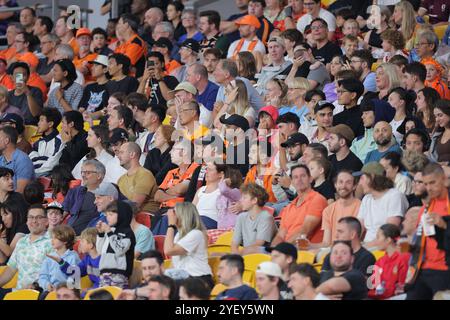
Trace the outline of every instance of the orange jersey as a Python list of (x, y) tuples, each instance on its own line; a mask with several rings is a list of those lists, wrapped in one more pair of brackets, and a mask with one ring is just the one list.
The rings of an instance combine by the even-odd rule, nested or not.
[(125, 55), (131, 60), (131, 65), (135, 67), (137, 71), (141, 70), (142, 71), (145, 67), (145, 59), (147, 51), (147, 47), (144, 40), (136, 34), (129, 39), (125, 42), (121, 44), (116, 48), (115, 53), (120, 53)]
[(44, 102), (47, 100), (48, 88), (44, 80), (35, 72), (31, 74), (27, 83), (27, 86), (36, 87), (40, 89), (43, 95)]
[(172, 72), (173, 71), (181, 66), (181, 65), (178, 61), (173, 59), (169, 63), (165, 63), (165, 73), (166, 75), (170, 75)]
[(11, 59), (16, 55), (16, 51), (15, 47), (10, 47), (4, 50), (0, 51), (0, 54), (4, 56), (7, 59), (5, 60), (9, 60)]
[[(79, 58), (79, 56), (76, 56), (73, 61), (74, 64), (77, 69), (81, 72), (80, 68), (83, 67), (84, 63), (87, 62), (95, 60), (98, 55), (97, 53), (91, 53), (89, 54), (83, 58)], [(85, 82), (87, 83), (95, 81), (96, 80), (92, 77), (91, 72), (92, 65), (91, 64), (87, 64), (88, 69), (88, 73), (87, 74), (83, 74), (85, 78)]]
[(68, 45), (70, 45), (74, 51), (74, 56), (78, 56), (79, 52), (79, 46), (77, 42), (75, 37), (73, 37), (68, 43)]
[(15, 85), (13, 81), (9, 75), (5, 73), (4, 75), (0, 76), (0, 85), (1, 85), (7, 88), (8, 92), (10, 90), (13, 90), (15, 87)]

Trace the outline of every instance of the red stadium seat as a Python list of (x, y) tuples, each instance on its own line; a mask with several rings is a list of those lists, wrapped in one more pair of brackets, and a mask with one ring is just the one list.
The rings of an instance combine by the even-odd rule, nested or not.
[(145, 227), (151, 228), (151, 214), (148, 212), (139, 212), (136, 216), (136, 221), (141, 224), (147, 226)]
[(164, 244), (165, 236), (163, 235), (155, 235), (154, 238), (155, 242), (156, 250), (160, 252), (164, 258), (164, 259), (168, 259), (169, 257), (166, 256), (164, 252)]

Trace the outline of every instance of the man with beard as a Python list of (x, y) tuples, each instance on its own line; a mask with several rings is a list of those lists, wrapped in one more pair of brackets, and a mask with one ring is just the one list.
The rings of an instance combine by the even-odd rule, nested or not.
[(204, 35), (204, 39), (200, 43), (200, 51), (205, 58), (205, 50), (215, 48), (221, 51), (221, 57), (225, 57), (229, 47), (230, 43), (227, 37), (219, 31), (221, 19), (220, 14), (216, 11), (209, 10), (207, 11), (200, 12), (199, 19), (199, 28), (200, 32)]
[(95, 80), (91, 74), (91, 67), (89, 64), (90, 61), (94, 61), (98, 55), (97, 53), (92, 53), (90, 50), (92, 39), (92, 35), (91, 31), (87, 28), (82, 28), (77, 31), (76, 35), (76, 39), (79, 49), (78, 53), (74, 58), (73, 62), (77, 70), (81, 72), (84, 76), (86, 82), (91, 82)]
[(321, 284), (317, 287), (316, 292), (338, 299), (347, 300), (361, 300), (367, 298), (367, 290), (366, 279), (363, 273), (357, 269), (353, 269), (353, 264), (355, 259), (351, 243), (348, 241), (337, 240), (333, 245), (330, 257), (330, 261), (332, 269), (326, 272), (321, 275)]
[(152, 7), (146, 11), (144, 15), (143, 26), (141, 26), (139, 34), (140, 34), (141, 38), (147, 42), (149, 44), (153, 44), (154, 40), (151, 35), (152, 35), (152, 32), (156, 25), (164, 20), (164, 14), (162, 10), (160, 8), (156, 7)]
[[(290, 169), (287, 166), (287, 162), (292, 159), (286, 157), (288, 150), (280, 144), (282, 144), (287, 141), (288, 138), (296, 133), (298, 133), (300, 125), (300, 120), (296, 113), (288, 112), (284, 114), (279, 116), (276, 121), (279, 131), (279, 151), (275, 158), (275, 166), (284, 170)], [(298, 159), (292, 161), (296, 162)]]
[(363, 164), (360, 160), (354, 153), (350, 151), (350, 145), (354, 138), (353, 132), (350, 127), (344, 124), (340, 124), (329, 129), (330, 135), (328, 141), (329, 151), (333, 153), (329, 158), (333, 168), (336, 173), (344, 169), (352, 171), (358, 171), (362, 169)]
[[(324, 231), (323, 242), (313, 247), (329, 247), (334, 241), (339, 239), (339, 236), (337, 232), (338, 228), (338, 223), (342, 218), (350, 216), (355, 217), (357, 216), (361, 202), (358, 198), (355, 198), (354, 194), (357, 185), (355, 177), (353, 177), (352, 172), (348, 170), (341, 170), (337, 175), (335, 184), (335, 188), (338, 195), (338, 199), (323, 210), (322, 217), (322, 230)], [(354, 247), (355, 252), (359, 249), (358, 244), (360, 239), (358, 239)], [(351, 239), (340, 239), (343, 240), (353, 240)]]
[(363, 83), (366, 92), (370, 91), (372, 92), (376, 92), (375, 73), (371, 71), (373, 60), (372, 53), (368, 50), (356, 50), (350, 60), (350, 65), (354, 71), (358, 73), (359, 80)]
[(398, 152), (401, 156), (402, 152), (400, 147), (396, 141), (393, 137), (392, 133), (392, 129), (389, 123), (385, 121), (381, 121), (375, 124), (373, 133), (373, 137), (377, 145), (377, 149), (369, 152), (366, 157), (364, 164), (371, 162), (377, 162), (386, 154), (390, 152)]

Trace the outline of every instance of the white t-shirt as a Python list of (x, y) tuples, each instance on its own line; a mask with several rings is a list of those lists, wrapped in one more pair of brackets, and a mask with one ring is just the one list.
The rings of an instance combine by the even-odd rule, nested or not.
[(120, 177), (127, 173), (127, 170), (120, 165), (120, 161), (117, 157), (113, 157), (105, 166), (106, 166), (106, 174), (104, 180), (106, 182), (117, 184), (118, 181)]
[(387, 223), (387, 219), (391, 217), (403, 217), (408, 207), (408, 202), (405, 195), (393, 187), (387, 191), (380, 199), (374, 199), (372, 195), (370, 194), (365, 195), (361, 203), (358, 215), (358, 219), (362, 219), (364, 222), (364, 226), (367, 231), (363, 242), (369, 242), (375, 240), (377, 231), (382, 225)]
[[(327, 22), (328, 26), (328, 31), (330, 32), (334, 32), (336, 28), (336, 19), (334, 15), (328, 11), (322, 8), (321, 8), (318, 16)], [(303, 33), (304, 33), (306, 27), (310, 24), (313, 19), (311, 15), (312, 14), (305, 14), (298, 20), (297, 25), (297, 29)]]
[[(252, 52), (257, 52), (255, 51), (261, 52), (262, 55), (266, 54), (266, 49), (264, 45), (261, 40), (258, 39), (257, 43)], [(230, 46), (228, 50), (227, 58), (229, 58), (233, 57), (235, 51), (238, 44), (241, 39), (234, 41)], [(239, 52), (249, 51), (248, 48), (252, 41), (246, 40), (244, 40), (244, 43), (241, 48)]]
[(323, 294), (322, 293), (318, 293), (314, 299), (315, 300), (330, 300), (330, 298), (329, 298)]
[(186, 250), (187, 254), (183, 256), (172, 256), (172, 264), (175, 269), (182, 269), (189, 273), (190, 276), (195, 276), (211, 275), (212, 273), (211, 269), (208, 263), (207, 243), (204, 234), (199, 230), (192, 230), (181, 239), (179, 239), (180, 232), (176, 234), (173, 242)]
[(396, 140), (400, 145), (403, 139), (403, 134), (402, 134), (396, 130), (401, 126), (402, 122), (403, 124), (404, 119), (399, 121), (392, 119), (392, 122), (391, 120), (390, 125), (392, 129), (393, 134)]
[(215, 191), (209, 193), (205, 193), (206, 185), (200, 188), (198, 195), (198, 202), (197, 206), (198, 211), (201, 216), (205, 216), (218, 222), (218, 217), (217, 200), (221, 193), (218, 187)]

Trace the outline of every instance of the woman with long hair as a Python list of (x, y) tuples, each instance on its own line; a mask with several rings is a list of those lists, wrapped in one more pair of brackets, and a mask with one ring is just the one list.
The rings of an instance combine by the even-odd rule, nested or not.
[(54, 167), (51, 174), (51, 186), (53, 191), (51, 201), (55, 200), (60, 203), (63, 203), (65, 196), (71, 188), (81, 185), (81, 180), (74, 178), (69, 167), (64, 164), (59, 164)]
[(305, 96), (307, 91), (311, 90), (311, 86), (309, 82), (306, 78), (295, 78), (288, 82), (288, 92), (287, 94), (288, 106), (284, 107), (279, 110), (279, 116), (289, 112), (296, 114), (300, 119), (310, 111), (306, 105)]
[(434, 115), (436, 120), (437, 130), (436, 134), (432, 138), (432, 143), (430, 149), (430, 156), (433, 161), (442, 162), (446, 163), (448, 165), (450, 162), (450, 100), (441, 99), (436, 102), (434, 109)]
[(186, 34), (186, 30), (182, 24), (182, 20), (181, 18), (184, 7), (183, 3), (180, 1), (170, 1), (167, 6), (167, 10), (166, 13), (168, 21), (171, 22), (174, 28), (174, 38), (177, 42), (182, 35)]
[(288, 86), (284, 80), (276, 79), (278, 78), (273, 78), (266, 83), (266, 94), (264, 98), (266, 105), (270, 105), (274, 106), (278, 109), (288, 105), (287, 96), (288, 90)]
[[(99, 125), (91, 127), (88, 131), (87, 142), (90, 152), (78, 162), (72, 172), (73, 176), (77, 179), (81, 179), (81, 169), (82, 165), (85, 160), (90, 160), (95, 159), (99, 161), (106, 166), (114, 157), (109, 153), (108, 149), (109, 131), (107, 127)], [(109, 182), (115, 183), (118, 181), (110, 181), (108, 174), (105, 177), (104, 181)]]
[(167, 212), (169, 227), (168, 227), (164, 243), (164, 253), (172, 258), (172, 266), (176, 269), (183, 269), (189, 276), (203, 279), (212, 289), (214, 282), (211, 269), (208, 263), (208, 253), (207, 249), (208, 243), (208, 236), (198, 211), (194, 204), (187, 202), (180, 202), (175, 205), (175, 207)]
[(415, 32), (417, 24), (414, 9), (412, 5), (409, 1), (405, 1), (403, 0), (396, 4), (394, 8), (394, 13), (393, 11), (392, 19), (398, 29), (403, 35), (407, 42), (405, 47), (407, 50), (411, 50), (413, 46), (413, 36)]
[(1, 217), (0, 232), (1, 237), (0, 242), (0, 264), (4, 264), (12, 254), (19, 239), (23, 237), (24, 235), (30, 233), (26, 225), (26, 217), (27, 213), (24, 207), (20, 204), (13, 201), (8, 200), (0, 205), (0, 213)]
[(254, 84), (257, 82), (255, 76), (257, 72), (257, 64), (256, 60), (254, 56), (251, 52), (247, 51), (243, 51), (238, 53), (236, 59), (236, 63), (238, 68), (238, 72), (239, 76), (247, 79)]
[(386, 7), (380, 7), (380, 23), (374, 27), (375, 29), (370, 30), (365, 34), (364, 41), (364, 45), (365, 49), (368, 49), (372, 51), (373, 56), (377, 59), (382, 57), (382, 44), (381, 33), (382, 33), (389, 28), (389, 22), (391, 18), (391, 11)]
[(426, 128), (429, 133), (433, 133), (435, 129), (435, 117), (433, 111), (435, 103), (441, 98), (439, 94), (434, 88), (426, 87), (418, 91), (416, 100), (415, 101), (417, 107), (417, 111), (416, 115), (424, 124)]
[(390, 123), (394, 136), (399, 144), (403, 138), (403, 134), (398, 131), (398, 128), (402, 125), (406, 118), (408, 116), (412, 115), (413, 111), (413, 98), (408, 91), (401, 87), (398, 87), (391, 89), (388, 95), (388, 101), (391, 106), (395, 109), (395, 113), (394, 117)]
[(390, 90), (397, 87), (401, 87), (401, 80), (396, 69), (395, 65), (388, 63), (383, 63), (377, 67), (376, 72), (376, 85), (378, 92), (378, 96), (380, 100), (388, 100), (388, 94)]
[(251, 128), (255, 125), (256, 113), (254, 109), (250, 104), (247, 89), (245, 83), (241, 80), (235, 80), (235, 87), (226, 89), (226, 98), (220, 110), (216, 114), (214, 120), (214, 127), (219, 129), (223, 127), (220, 121), (220, 117), (223, 115), (230, 116), (228, 115), (236, 114), (240, 115), (244, 117), (248, 120), (250, 128)]

